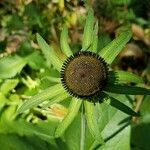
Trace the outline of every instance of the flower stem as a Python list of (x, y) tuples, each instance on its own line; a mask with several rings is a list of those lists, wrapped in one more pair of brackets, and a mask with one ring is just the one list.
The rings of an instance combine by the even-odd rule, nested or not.
[(80, 144), (80, 150), (84, 150), (85, 137), (86, 125), (85, 118), (84, 107), (82, 103), (81, 112), (81, 131)]

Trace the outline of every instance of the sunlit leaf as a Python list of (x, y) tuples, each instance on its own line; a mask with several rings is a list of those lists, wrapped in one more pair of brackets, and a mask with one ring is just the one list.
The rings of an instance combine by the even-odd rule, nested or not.
[(2, 109), (9, 100), (8, 100), (4, 94), (0, 92), (0, 110), (2, 110)]
[(43, 68), (47, 67), (46, 66), (45, 61), (43, 57), (40, 53), (36, 51), (37, 52), (35, 52), (31, 55), (30, 56), (27, 63), (28, 63), (29, 66), (33, 69), (37, 70)]
[(48, 65), (53, 64), (54, 67), (59, 71), (60, 71), (62, 66), (62, 62), (60, 60), (57, 56), (55, 52), (52, 47), (48, 45), (42, 37), (37, 33), (37, 35), (36, 33), (38, 43), (41, 49), (46, 60), (48, 64)]
[(107, 82), (112, 83), (120, 83), (118, 84), (125, 83), (143, 83), (144, 82), (142, 78), (130, 72), (120, 71), (113, 71), (109, 73), (109, 81)]
[(10, 91), (16, 87), (16, 86), (19, 82), (19, 80), (17, 79), (9, 79), (5, 80), (5, 82), (1, 85), (0, 90), (5, 96), (9, 91)]
[(26, 60), (16, 55), (14, 56), (7, 57), (0, 59), (0, 79), (12, 78), (13, 77), (19, 73), (20, 73), (20, 72), (26, 64)]
[[(106, 103), (96, 103), (95, 109), (97, 109), (99, 118), (98, 119), (99, 128), (104, 139), (105, 143), (104, 145), (100, 144), (96, 141), (92, 144), (90, 150), (96, 149), (100, 150), (110, 149), (114, 148), (112, 149), (116, 150), (120, 149), (127, 150), (125, 149), (129, 150), (130, 148), (130, 127), (129, 122), (131, 119), (128, 115), (113, 107), (112, 107)], [(131, 107), (131, 105), (128, 99), (129, 98), (124, 95), (112, 94), (110, 95), (114, 97), (118, 100), (128, 106)]]
[(68, 43), (68, 31), (67, 27), (64, 27), (61, 33), (60, 39), (60, 43), (61, 49), (62, 50), (65, 55), (66, 53), (66, 57), (67, 55), (68, 57), (72, 55), (72, 52)]
[(107, 141), (107, 139), (105, 143), (106, 144), (100, 145), (96, 140), (90, 148), (89, 150), (91, 150), (95, 149), (100, 150), (111, 149), (113, 146), (113, 150), (119, 150), (117, 149), (126, 150), (130, 150), (130, 128), (132, 128), (128, 125), (124, 125), (126, 126), (120, 127), (120, 129), (113, 134), (115, 135), (111, 137), (113, 138), (109, 138), (111, 139)]
[(64, 91), (63, 87), (59, 84), (57, 84), (53, 86), (46, 89), (32, 97), (26, 101), (20, 106), (22, 107), (19, 107), (18, 112), (19, 113), (21, 113), (26, 110), (36, 106), (41, 103), (51, 98), (52, 98), (58, 94), (62, 93)]
[[(63, 137), (65, 140), (66, 145), (67, 143), (67, 148), (70, 150), (89, 150), (89, 148), (91, 144), (94, 140), (92, 136), (89, 131), (88, 127), (87, 126), (85, 114), (83, 119), (83, 115), (82, 117), (81, 113), (78, 113), (77, 117), (74, 119), (70, 126), (69, 126), (65, 132), (64, 136)], [(82, 125), (82, 120), (84, 120), (83, 123)], [(81, 135), (82, 134), (84, 135)]]
[(104, 142), (100, 132), (99, 133), (99, 129), (97, 119), (95, 114), (95, 110), (94, 106), (95, 108), (94, 104), (87, 101), (84, 102), (86, 116), (87, 120), (88, 127), (90, 131), (90, 132), (95, 139), (96, 140), (100, 143), (103, 143)]
[(64, 90), (64, 93), (62, 93), (49, 100), (50, 101), (41, 107), (44, 108), (49, 106), (55, 103), (61, 102), (62, 101), (69, 97), (68, 92), (67, 94)]
[(82, 101), (78, 99), (74, 98), (72, 98), (72, 100), (70, 104), (68, 110), (69, 108), (68, 113), (64, 119), (58, 126), (55, 133), (55, 137), (60, 137), (65, 131), (74, 119), (76, 116), (80, 108)]
[(98, 42), (98, 22), (96, 22), (95, 27), (93, 33), (93, 43), (92, 43), (90, 51), (95, 52), (97, 52)]
[(111, 64), (114, 60), (116, 57), (121, 51), (125, 45), (130, 39), (132, 35), (131, 31), (129, 28), (128, 30), (123, 32), (115, 39), (102, 49), (99, 53), (100, 56), (103, 57), (105, 61), (109, 64)]
[(44, 76), (41, 80), (47, 79), (48, 80), (52, 82), (59, 83), (61, 83), (61, 79), (56, 77), (46, 76)]
[(92, 9), (91, 8), (88, 12), (88, 13), (85, 26), (84, 29), (83, 37), (82, 44), (82, 50), (86, 50), (92, 43), (93, 32), (94, 22), (94, 13)]
[(69, 126), (65, 132), (64, 136), (65, 140), (66, 145), (67, 143), (67, 148), (71, 150), (75, 150), (80, 149), (80, 141), (81, 137), (80, 139), (81, 131), (81, 124), (80, 119), (81, 121), (80, 114), (79, 112), (78, 114), (72, 122), (70, 126)]
[(97, 50), (98, 52), (102, 49), (108, 44), (111, 42), (111, 39), (108, 33), (106, 33), (100, 32), (100, 35), (98, 37), (98, 49)]

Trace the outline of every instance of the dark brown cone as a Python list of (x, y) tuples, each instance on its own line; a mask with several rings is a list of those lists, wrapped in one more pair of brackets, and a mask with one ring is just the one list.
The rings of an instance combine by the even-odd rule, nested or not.
[(79, 52), (73, 56), (69, 57), (65, 62), (62, 68), (61, 75), (62, 83), (66, 90), (71, 94), (79, 98), (83, 98), (90, 99), (99, 93), (103, 88), (106, 84), (107, 77), (107, 73), (108, 71), (107, 66), (103, 59), (98, 56), (94, 53), (88, 52)]

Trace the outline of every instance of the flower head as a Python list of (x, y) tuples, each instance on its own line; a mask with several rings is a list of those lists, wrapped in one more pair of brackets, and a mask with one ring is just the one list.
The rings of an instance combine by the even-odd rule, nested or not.
[(55, 85), (44, 90), (27, 101), (19, 108), (18, 112), (22, 112), (30, 108), (38, 105), (44, 101), (49, 100), (49, 105), (60, 102), (70, 97), (72, 98), (68, 110), (67, 114), (63, 120), (58, 126), (55, 132), (55, 137), (61, 136), (74, 119), (80, 109), (81, 105), (83, 105), (85, 109), (86, 116), (88, 127), (92, 135), (95, 139), (101, 143), (103, 139), (99, 130), (97, 121), (94, 115), (95, 107), (95, 103), (100, 104), (100, 102), (106, 103), (130, 115), (139, 115), (130, 108), (116, 99), (117, 98), (112, 97), (110, 93), (126, 94), (133, 95), (143, 95), (150, 94), (150, 90), (144, 88), (125, 85), (125, 83), (133, 82), (136, 83), (142, 83), (143, 81), (141, 78), (131, 73), (126, 72), (122, 71), (110, 71), (108, 65), (110, 65), (125, 45), (130, 39), (132, 35), (130, 29), (128, 28), (123, 32), (115, 39), (111, 42), (105, 47), (99, 51), (97, 49), (97, 43), (98, 39), (97, 32), (97, 23), (94, 22), (94, 16), (91, 8), (88, 13), (83, 35), (82, 50), (75, 54), (74, 55), (67, 42), (68, 36), (68, 32), (67, 27), (62, 31), (60, 41), (61, 49), (67, 58), (63, 61), (61, 61), (51, 46), (50, 47), (38, 33), (37, 36), (37, 40), (40, 47), (48, 63), (49, 59), (54, 68), (58, 70), (60, 74), (60, 78), (50, 77), (55, 84)]
[(107, 79), (108, 70), (107, 65), (103, 59), (99, 56), (94, 53), (90, 52), (84, 52), (80, 51), (72, 56), (68, 57), (64, 63), (61, 72), (61, 78), (62, 84), (66, 90), (67, 91), (73, 96), (75, 97), (84, 99), (89, 100), (94, 102), (96, 99), (96, 98), (100, 93), (106, 85)]

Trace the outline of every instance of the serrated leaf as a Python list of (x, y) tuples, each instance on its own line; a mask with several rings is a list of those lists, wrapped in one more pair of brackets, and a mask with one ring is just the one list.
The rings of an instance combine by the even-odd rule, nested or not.
[(99, 130), (97, 119), (95, 116), (95, 108), (94, 104), (87, 101), (84, 102), (86, 116), (87, 120), (88, 127), (90, 131), (90, 132), (95, 140), (97, 140), (101, 145), (104, 141)]
[(67, 55), (68, 57), (72, 55), (73, 54), (70, 47), (68, 43), (68, 31), (67, 27), (64, 27), (61, 33), (60, 39), (60, 43), (61, 49), (62, 50), (65, 55), (66, 53), (66, 57)]
[(132, 95), (150, 95), (150, 89), (148, 89), (140, 87), (129, 86), (121, 85), (110, 85), (106, 87), (105, 90), (105, 91), (113, 93), (123, 94)]
[(117, 84), (128, 83), (143, 83), (144, 82), (142, 78), (132, 73), (123, 71), (113, 71), (109, 73), (109, 80), (108, 78), (109, 82), (108, 80), (109, 83), (115, 83), (113, 84), (119, 83)]
[(121, 51), (125, 45), (130, 39), (132, 35), (131, 31), (129, 28), (128, 30), (123, 32), (115, 39), (102, 49), (99, 53), (99, 55), (103, 58), (104, 58), (105, 61), (109, 64), (111, 64), (113, 62), (116, 57)]
[(83, 37), (82, 44), (82, 50), (86, 50), (92, 43), (93, 32), (94, 22), (94, 13), (92, 9), (89, 9), (87, 17), (86, 22), (84, 29)]
[(20, 72), (26, 64), (26, 60), (16, 55), (14, 56), (7, 57), (0, 59), (0, 79), (12, 78), (13, 77), (19, 73), (20, 73)]
[(55, 137), (57, 138), (59, 137), (64, 133), (68, 126), (69, 126), (76, 116), (79, 110), (82, 103), (82, 101), (76, 98), (72, 98), (72, 100), (70, 104), (68, 110), (69, 108), (68, 113), (64, 119), (58, 126), (55, 132)]
[(104, 94), (106, 102), (107, 101), (109, 101), (109, 103), (111, 106), (116, 108), (117, 109), (118, 109), (123, 112), (129, 115), (135, 116), (139, 116), (139, 114), (135, 112), (129, 107), (123, 103), (119, 101), (115, 98), (113, 97), (108, 94)]
[(36, 106), (45, 101), (51, 98), (52, 98), (58, 94), (62, 93), (64, 90), (62, 86), (59, 84), (57, 84), (53, 86), (46, 89), (32, 97), (22, 104), (21, 107), (19, 107), (18, 111), (16, 112), (21, 113), (26, 110)]
[(62, 64), (61, 60), (58, 58), (55, 52), (52, 47), (48, 45), (44, 39), (37, 33), (36, 35), (38, 43), (40, 47), (47, 62), (50, 67), (50, 64), (54, 64), (53, 65), (59, 72), (61, 70)]

